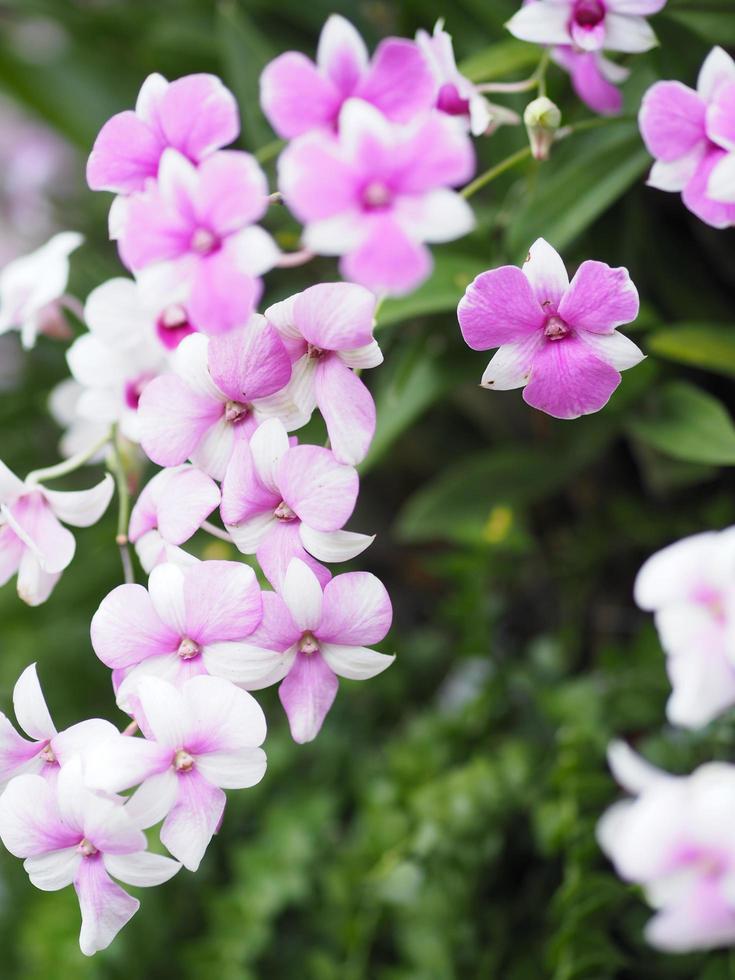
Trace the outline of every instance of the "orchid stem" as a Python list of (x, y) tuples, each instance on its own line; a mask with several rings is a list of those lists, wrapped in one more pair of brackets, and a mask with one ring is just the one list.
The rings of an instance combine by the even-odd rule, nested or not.
[(102, 438), (86, 449), (53, 466), (32, 471), (26, 476), (26, 482), (32, 484), (61, 477), (73, 472), (91, 460), (111, 439), (113, 433), (109, 429)]
[(125, 584), (135, 583), (135, 578), (127, 533), (129, 521), (130, 503), (130, 491), (120, 449), (118, 429), (115, 429), (111, 450), (111, 468), (113, 469), (116, 481), (118, 496), (118, 518), (116, 538), (116, 542), (119, 548)]
[(133, 720), (126, 727), (121, 734), (124, 736), (131, 736), (135, 735), (139, 728), (137, 721)]
[(284, 140), (276, 139), (271, 142), (266, 144), (254, 153), (255, 159), (262, 164), (267, 162), (276, 157), (280, 151), (286, 144)]
[(304, 248), (290, 253), (282, 253), (276, 265), (279, 268), (294, 268), (306, 264), (315, 257), (315, 253), (308, 249)]
[(526, 92), (535, 89), (539, 89), (539, 95), (545, 94), (545, 78), (551, 54), (545, 50), (538, 64), (532, 75), (525, 79), (515, 82), (493, 82), (481, 83), (476, 86), (477, 90), (483, 94), (502, 93), (510, 94)]
[(208, 521), (203, 521), (200, 528), (214, 537), (231, 544), (233, 543), (231, 537), (227, 531), (219, 528)]
[(496, 178), (519, 163), (531, 156), (531, 150), (530, 146), (526, 146), (506, 158), (479, 176), (460, 191), (461, 196), (467, 199)]

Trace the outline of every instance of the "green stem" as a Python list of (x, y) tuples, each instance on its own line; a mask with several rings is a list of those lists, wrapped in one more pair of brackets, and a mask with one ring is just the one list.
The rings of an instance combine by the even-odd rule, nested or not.
[(276, 157), (285, 145), (285, 140), (276, 139), (260, 148), (254, 153), (255, 159), (261, 164), (266, 163)]
[(28, 474), (25, 482), (33, 484), (48, 480), (55, 479), (73, 472), (88, 462), (110, 441), (112, 433), (110, 429), (104, 436), (90, 447), (74, 455), (54, 466), (36, 470)]
[(512, 154), (476, 178), (459, 192), (466, 199), (470, 198), (479, 190), (517, 164), (525, 160), (531, 156), (531, 150), (529, 145)]
[(538, 95), (543, 98), (546, 94), (546, 74), (550, 61), (550, 50), (545, 50), (535, 74), (537, 81), (538, 91)]
[(201, 529), (212, 536), (229, 544), (233, 543), (232, 537), (228, 533), (227, 531), (219, 528), (210, 522), (205, 520), (201, 525)]
[(628, 122), (635, 122), (635, 116), (612, 116), (606, 117), (600, 116), (582, 120), (581, 122), (562, 127), (557, 131), (556, 138), (557, 142), (567, 138), (569, 136), (582, 132), (617, 123)]
[(118, 516), (116, 542), (119, 548), (124, 577), (124, 581), (129, 584), (134, 582), (135, 578), (127, 533), (129, 521), (130, 505), (130, 493), (126, 474), (119, 443), (119, 433), (116, 427), (111, 448), (110, 463), (115, 477), (118, 495)]

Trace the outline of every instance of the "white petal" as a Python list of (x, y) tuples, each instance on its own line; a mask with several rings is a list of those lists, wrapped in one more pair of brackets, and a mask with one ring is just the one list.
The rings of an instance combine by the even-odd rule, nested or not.
[(256, 516), (245, 521), (238, 525), (226, 525), (227, 530), (231, 536), (236, 547), (244, 554), (254, 554), (267, 535), (270, 528), (276, 523), (276, 518), (268, 512)]
[(534, 242), (529, 251), (528, 256), (522, 268), (524, 274), (533, 287), (535, 295), (542, 307), (547, 300), (554, 311), (570, 284), (568, 273), (560, 254), (547, 242), (541, 238)]
[(151, 73), (145, 79), (139, 91), (135, 107), (135, 112), (144, 122), (157, 123), (157, 109), (170, 83), (161, 73)]
[(518, 39), (546, 45), (558, 44), (567, 45), (572, 43), (568, 27), (571, 11), (571, 3), (532, 3), (521, 8), (506, 24), (506, 29)]
[(51, 238), (45, 245), (28, 255), (20, 257), (6, 265), (0, 273), (0, 323), (4, 326), (18, 326), (27, 321), (49, 303), (59, 298), (66, 288), (69, 272), (69, 255), (83, 243), (83, 237), (75, 232), (62, 232)]
[(642, 17), (621, 15), (608, 11), (605, 17), (605, 37), (604, 46), (607, 50), (631, 53), (641, 53), (649, 50), (658, 45), (656, 35), (646, 19)]
[(608, 745), (607, 756), (608, 764), (617, 782), (628, 792), (634, 795), (642, 793), (652, 784), (663, 778), (667, 779), (671, 778), (667, 773), (652, 765), (631, 749), (627, 743), (616, 739)]
[(311, 222), (304, 228), (302, 239), (304, 246), (314, 252), (321, 255), (342, 255), (359, 247), (365, 235), (364, 225), (361, 219), (360, 212), (354, 209), (326, 218)]
[(235, 436), (235, 429), (223, 416), (208, 430), (190, 458), (193, 463), (214, 479), (220, 481), (224, 478), (226, 469), (232, 454)]
[(166, 562), (183, 566), (198, 562), (197, 558), (178, 546), (172, 545), (165, 541), (157, 530), (153, 530), (143, 535), (135, 544), (135, 549), (143, 569), (149, 574), (156, 565)]
[(161, 745), (178, 751), (184, 744), (186, 728), (189, 721), (183, 696), (172, 684), (155, 677), (142, 677), (138, 687), (138, 696), (149, 727), (154, 737)]
[(184, 594), (184, 574), (181, 567), (172, 563), (166, 563), (155, 566), (149, 578), (148, 590), (155, 610), (162, 621), (184, 637), (186, 628), (186, 612)]
[(11, 504), (20, 496), (27, 492), (25, 484), (0, 460), (0, 503)]
[(399, 198), (395, 210), (396, 218), (407, 233), (418, 240), (433, 243), (448, 242), (467, 234), (474, 228), (475, 222), (474, 213), (467, 201), (454, 191), (443, 188), (426, 193), (420, 197), (407, 197)]
[(141, 300), (138, 286), (134, 280), (118, 277), (105, 282), (93, 290), (88, 297), (84, 309), (84, 319), (91, 333), (106, 345), (118, 350), (126, 350), (134, 346), (149, 332), (153, 325), (149, 320), (147, 312)]
[(159, 823), (164, 819), (175, 804), (178, 794), (178, 781), (172, 767), (163, 772), (146, 779), (129, 799), (125, 806), (126, 813), (135, 826), (144, 830)]
[(312, 630), (317, 628), (321, 620), (323, 595), (320, 583), (309, 567), (301, 559), (294, 558), (290, 562), (284, 578), (282, 590), (282, 597), (288, 608), (297, 627), (302, 630)]
[(505, 344), (498, 348), (485, 369), (481, 381), (481, 386), (497, 390), (509, 390), (522, 387), (528, 382), (534, 354), (543, 341), (543, 335), (533, 335), (526, 340)]
[(289, 448), (289, 439), (286, 430), (278, 418), (272, 418), (261, 423), (251, 437), (249, 446), (256, 472), (265, 486), (275, 493), (279, 492), (276, 482), (275, 473), (277, 465)]
[(365, 647), (347, 646), (325, 643), (321, 643), (320, 647), (322, 655), (329, 666), (335, 673), (347, 679), (362, 680), (372, 678), (383, 671), (392, 664), (395, 659), (395, 655), (386, 655)]
[(729, 203), (735, 203), (735, 153), (730, 153), (717, 163), (710, 175), (707, 188), (708, 196), (718, 201)]
[(230, 681), (248, 690), (258, 690), (279, 682), (288, 672), (295, 656), (295, 651), (277, 651), (238, 642), (223, 642), (208, 645), (203, 651), (203, 659), (209, 673)]
[(351, 350), (337, 352), (338, 356), (350, 367), (354, 369), (367, 369), (379, 366), (384, 360), (382, 352), (377, 341), (373, 340), (370, 344)]
[(73, 881), (82, 856), (77, 846), (70, 847), (27, 858), (24, 863), (24, 867), (33, 885), (43, 891), (54, 891), (59, 890), (70, 885)]
[(581, 340), (589, 346), (593, 348), (598, 355), (618, 371), (623, 371), (640, 363), (645, 357), (640, 348), (627, 337), (616, 330), (611, 334), (595, 334), (581, 330), (578, 335)]
[(38, 606), (47, 600), (61, 576), (60, 572), (51, 573), (44, 570), (35, 554), (30, 550), (26, 550), (22, 557), (17, 578), (17, 592), (22, 601), (31, 606)]
[(295, 294), (283, 301), (273, 304), (266, 309), (264, 314), (266, 318), (279, 332), (283, 336), (289, 339), (296, 340), (302, 339), (301, 333), (295, 324), (293, 310), (295, 301), (300, 294)]
[(266, 754), (261, 748), (244, 748), (236, 751), (226, 752), (211, 752), (197, 757), (197, 769), (210, 783), (224, 789), (241, 789), (253, 786), (260, 782), (266, 771)]
[(124, 380), (124, 361), (119, 350), (114, 349), (94, 335), (87, 333), (77, 338), (67, 351), (66, 358), (72, 376), (82, 385), (93, 387), (107, 387), (121, 384)]
[(735, 62), (731, 57), (722, 47), (715, 46), (707, 57), (701, 67), (697, 84), (697, 92), (706, 102), (710, 102), (714, 96), (716, 89), (725, 81), (735, 81)]
[(332, 14), (327, 19), (320, 34), (317, 51), (317, 64), (322, 71), (329, 72), (330, 66), (335, 64), (339, 65), (344, 53), (348, 51), (356, 66), (365, 69), (368, 64), (368, 51), (362, 38), (354, 26), (345, 18), (338, 14)]
[(114, 197), (109, 210), (108, 217), (108, 236), (111, 241), (115, 241), (121, 237), (126, 223), (129, 200), (127, 196), (119, 195)]
[(104, 854), (104, 863), (109, 875), (129, 885), (136, 887), (150, 887), (159, 885), (171, 879), (180, 870), (181, 864), (168, 857), (144, 851), (130, 854)]
[(697, 146), (686, 155), (673, 162), (657, 161), (653, 164), (647, 180), (648, 186), (667, 192), (679, 192), (683, 190), (694, 175), (706, 150), (706, 146), (703, 141), (702, 145)]
[(300, 536), (305, 549), (319, 561), (330, 562), (338, 562), (350, 560), (365, 551), (375, 539), (375, 535), (368, 535), (341, 530), (330, 532), (323, 532), (317, 531), (302, 523), (300, 527)]
[(117, 737), (107, 739), (92, 747), (84, 755), (84, 782), (93, 790), (106, 793), (116, 793), (136, 786), (165, 769), (170, 760), (170, 753), (153, 741), (133, 736), (118, 734)]
[(30, 738), (37, 740), (51, 739), (57, 733), (51, 717), (39, 682), (35, 663), (27, 667), (20, 676), (14, 688), (13, 695), (14, 711), (19, 724)]
[(250, 276), (257, 277), (273, 268), (277, 263), (280, 256), (280, 251), (272, 237), (263, 229), (256, 225), (251, 225), (228, 239), (227, 248), (231, 252), (240, 271)]
[(100, 483), (90, 489), (82, 491), (52, 491), (43, 486), (42, 492), (55, 514), (61, 521), (76, 527), (88, 527), (96, 523), (106, 511), (115, 489), (113, 478), (108, 472)]
[(217, 401), (225, 402), (226, 398), (212, 380), (207, 366), (208, 338), (200, 333), (194, 333), (184, 338), (177, 348), (173, 355), (172, 362), (174, 370), (187, 384), (194, 392)]

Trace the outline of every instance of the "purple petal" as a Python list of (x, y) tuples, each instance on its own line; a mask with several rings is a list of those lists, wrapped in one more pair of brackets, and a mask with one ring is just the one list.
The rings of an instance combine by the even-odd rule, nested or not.
[(677, 81), (656, 82), (644, 95), (639, 117), (640, 130), (647, 148), (653, 156), (666, 162), (671, 162), (687, 154), (701, 141), (706, 138), (705, 125), (705, 104), (695, 91)]
[(716, 228), (725, 228), (735, 224), (735, 205), (714, 200), (709, 196), (708, 189), (710, 176), (719, 163), (727, 157), (726, 151), (715, 148), (711, 148), (706, 154), (682, 193), (682, 200), (686, 207), (701, 220)]
[(531, 284), (538, 303), (547, 315), (555, 313), (563, 296), (569, 287), (569, 278), (561, 256), (552, 246), (543, 239), (538, 239), (531, 247), (522, 269), (524, 274)]
[[(200, 527), (202, 523), (220, 503), (220, 491), (213, 479), (194, 466), (184, 466), (177, 470), (168, 471), (168, 479), (162, 484), (157, 505), (157, 526), (162, 536), (167, 542), (178, 545), (188, 540)], [(166, 471), (158, 476), (165, 476)]]
[(622, 110), (622, 94), (611, 81), (606, 78), (599, 66), (599, 55), (595, 53), (579, 53), (570, 48), (555, 48), (554, 59), (569, 71), (573, 87), (578, 97), (595, 112), (604, 115), (616, 115)]
[(198, 447), (208, 430), (213, 427), (224, 413), (224, 404), (210, 397), (196, 393), (182, 380), (171, 373), (154, 379), (145, 387), (140, 399), (138, 411), (141, 433), (141, 445), (148, 456), (161, 466), (173, 466), (183, 463)]
[(279, 462), (277, 468), (277, 481), (285, 502), (301, 520), (317, 530), (326, 531), (341, 529), (354, 510), (359, 487), (359, 478), (354, 468), (338, 462), (331, 451), (321, 447), (304, 445), (292, 447)]
[(192, 325), (202, 332), (212, 335), (224, 333), (246, 323), (253, 311), (260, 291), (257, 281), (239, 270), (232, 258), (224, 249), (197, 262), (192, 277), (191, 291), (187, 309)]
[(197, 870), (209, 844), (221, 821), (226, 803), (225, 792), (209, 783), (195, 769), (178, 777), (179, 791), (176, 803), (166, 818), (161, 830), (161, 841), (175, 858), (191, 871)]
[(376, 419), (375, 405), (370, 393), (358, 376), (335, 355), (324, 357), (319, 363), (316, 375), (316, 397), (318, 406), (326, 424), (332, 450), (336, 459), (343, 463), (356, 465), (365, 458), (375, 431)]
[(275, 592), (263, 592), (263, 615), (262, 622), (256, 630), (248, 639), (249, 644), (258, 647), (280, 651), (285, 651), (295, 644), (301, 635), (301, 630), (297, 627), (289, 610), (281, 596)]
[(291, 669), (279, 688), (279, 697), (288, 717), (292, 738), (298, 743), (305, 743), (313, 740), (319, 732), (325, 718), (335, 699), (339, 685), (338, 679), (319, 653), (305, 654), (299, 651)]
[[(271, 527), (256, 551), (256, 556), (263, 572), (273, 587), (277, 589), (281, 587), (291, 560), (297, 558), (304, 562), (314, 573), (322, 584), (331, 578), (330, 572), (305, 551), (300, 537), (298, 520), (289, 522), (278, 522)], [(255, 645), (255, 641), (251, 636), (251, 640)]]
[(165, 144), (160, 135), (138, 118), (134, 112), (126, 111), (113, 116), (102, 128), (96, 139), (88, 161), (86, 174), (89, 187), (93, 190), (101, 190), (124, 194), (142, 190), (147, 179), (157, 176), (159, 159)]
[(243, 440), (236, 443), (222, 485), (222, 495), (221, 514), (223, 522), (229, 526), (237, 525), (260, 515), (274, 511), (281, 501), (281, 496), (264, 486), (253, 464), (253, 458), (247, 442)]
[(313, 346), (325, 351), (352, 350), (373, 343), (373, 335), (376, 298), (372, 292), (358, 285), (347, 283), (323, 283), (311, 287), (296, 296), (293, 308), (293, 322), (304, 339)]
[(375, 292), (386, 292), (392, 295), (404, 295), (416, 289), (430, 274), (433, 262), (428, 249), (408, 236), (396, 221), (388, 216), (370, 223), (369, 233), (358, 248), (345, 256), (340, 263), (340, 271), (345, 277), (361, 284)]
[[(396, 178), (401, 192), (407, 194), (421, 194), (437, 188), (458, 186), (469, 180), (475, 172), (475, 157), (472, 143), (464, 129), (456, 124), (456, 120), (441, 113), (431, 113), (408, 137), (404, 137), (392, 151), (393, 165), (398, 172)], [(363, 110), (360, 114), (359, 125), (367, 125)]]
[(177, 149), (191, 160), (200, 161), (214, 151), (234, 141), (239, 136), (240, 126), (238, 107), (233, 95), (216, 76), (207, 74), (193, 74), (173, 81), (167, 88), (157, 108), (157, 120), (166, 144)]
[(325, 586), (322, 619), (316, 635), (320, 640), (341, 645), (368, 646), (381, 641), (389, 630), (392, 619), (392, 606), (386, 589), (377, 577), (367, 572), (354, 572), (336, 576)]
[(245, 639), (259, 624), (262, 617), (262, 606), (261, 593), (253, 570), (241, 562), (219, 561), (208, 560), (187, 568), (184, 572), (184, 599), (186, 607), (186, 635), (199, 644), (203, 645), (220, 641)]
[(247, 402), (273, 394), (287, 385), (291, 377), (291, 361), (278, 331), (261, 316), (253, 316), (248, 323), (210, 341), (208, 353), (208, 364), (210, 373), (215, 383), (227, 397), (236, 402)]
[(244, 748), (251, 748), (261, 745), (266, 735), (266, 723), (264, 713), (255, 699), (249, 694), (225, 679), (203, 675), (192, 679), (184, 685), (183, 692), (188, 722), (185, 745), (188, 751), (198, 757), (209, 753), (238, 752)]
[(242, 151), (226, 150), (215, 154), (200, 164), (197, 173), (198, 180), (195, 195), (195, 210), (197, 221), (219, 236), (224, 237), (258, 220), (266, 210), (268, 189), (265, 175), (253, 156)]
[[(126, 202), (125, 219), (118, 241), (121, 259), (129, 269), (138, 270), (154, 262), (180, 258), (188, 253), (191, 237), (195, 229), (189, 206), (178, 210), (163, 193), (164, 187), (172, 198), (175, 194), (186, 202), (188, 187), (176, 172), (169, 176), (167, 185), (158, 184), (142, 193), (132, 195)], [(172, 149), (167, 153), (176, 153)]]
[(114, 589), (102, 601), (91, 622), (91, 638), (93, 647), (100, 660), (111, 668), (129, 667), (148, 658), (175, 651), (179, 646), (180, 635), (168, 625), (164, 624), (156, 612), (148, 592), (143, 586), (136, 584), (124, 584)]
[(314, 134), (292, 142), (279, 157), (278, 166), (279, 186), (289, 207), (300, 222), (312, 222), (338, 215), (358, 204), (362, 176), (344, 159), (339, 146), (333, 137)]
[(435, 85), (433, 75), (425, 57), (414, 42), (400, 38), (387, 38), (378, 45), (367, 73), (363, 76), (354, 92), (355, 96), (375, 105), (393, 122), (411, 122), (421, 111), (429, 109), (433, 105), (435, 97)]
[(62, 849), (79, 843), (80, 833), (62, 822), (54, 792), (49, 783), (39, 775), (26, 774), (14, 777), (0, 798), (0, 838), (5, 846), (14, 856), (23, 858)]
[(80, 949), (88, 957), (109, 946), (119, 932), (138, 910), (140, 903), (111, 880), (105, 868), (101, 854), (85, 858), (80, 864), (74, 883), (79, 902), (82, 916), (82, 925), (80, 935)]
[(616, 327), (634, 321), (638, 315), (639, 307), (638, 293), (626, 268), (612, 268), (605, 263), (589, 260), (581, 265), (574, 277), (568, 290), (559, 304), (559, 316), (572, 327), (597, 333), (611, 333)]
[(481, 273), (470, 285), (458, 305), (458, 319), (465, 342), (474, 350), (485, 350), (515, 341), (521, 341), (545, 325), (546, 315), (540, 306), (530, 282), (520, 269), (512, 265)]
[(302, 54), (295, 52), (286, 52), (269, 63), (265, 68), (260, 79), (260, 96), (263, 112), (279, 136), (285, 139), (292, 139), (318, 127), (329, 126), (336, 120), (343, 98), (331, 82), (319, 72), (314, 64)]
[(524, 390), (523, 397), (528, 404), (557, 418), (570, 419), (597, 411), (605, 405), (621, 380), (620, 374), (609, 364), (595, 355), (591, 348), (574, 336), (568, 336), (558, 341), (548, 341), (540, 347), (534, 358), (529, 382)]
[(331, 14), (323, 26), (320, 36), (317, 53), (317, 63), (319, 68), (332, 82), (344, 99), (353, 93), (368, 64), (368, 53), (363, 40), (356, 28), (345, 18), (337, 14)]

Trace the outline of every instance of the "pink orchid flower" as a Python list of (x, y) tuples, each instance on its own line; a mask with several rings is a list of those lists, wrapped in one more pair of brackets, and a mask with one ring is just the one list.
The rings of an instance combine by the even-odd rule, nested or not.
[(410, 292), (429, 276), (432, 266), (431, 254), (424, 244), (451, 241), (469, 232), (475, 223), (468, 203), (451, 188), (468, 181), (476, 165), (471, 141), (454, 120), (439, 112), (424, 114), (407, 124), (391, 124), (374, 106), (352, 98), (341, 109), (339, 135), (311, 134), (292, 143), (279, 157), (279, 186), (290, 209), (305, 226), (303, 238), (306, 247), (319, 254), (343, 256), (340, 266), (341, 275), (374, 291), (399, 295)]
[(601, 410), (619, 384), (621, 371), (637, 364), (644, 356), (638, 347), (614, 328), (637, 318), (639, 306), (638, 294), (626, 270), (595, 261), (585, 261), (570, 282), (560, 255), (541, 238), (532, 247), (523, 269), (509, 265), (480, 274), (469, 286), (458, 307), (458, 318), (465, 342), (476, 351), (498, 347), (480, 382), (485, 387), (502, 390), (524, 387), (523, 399), (530, 405), (560, 419), (570, 419)]
[(732, 120), (735, 116), (735, 61), (721, 48), (715, 47), (701, 67), (696, 91), (677, 81), (656, 82), (645, 94), (639, 116), (640, 130), (647, 148), (656, 159), (648, 180), (649, 185), (664, 191), (681, 192), (684, 205), (701, 220), (716, 228), (724, 228), (735, 224), (735, 134)]
[(645, 562), (636, 579), (635, 600), (640, 607), (655, 614), (655, 621), (661, 643), (667, 655), (667, 669), (672, 685), (672, 693), (667, 706), (667, 716), (672, 723), (691, 728), (703, 727), (735, 703), (735, 528), (720, 532), (707, 532), (685, 538), (656, 553)]
[(139, 407), (142, 448), (152, 460), (162, 466), (176, 466), (188, 459), (217, 481), (222, 479), (235, 445), (249, 437), (260, 420), (274, 416), (281, 418), (288, 429), (300, 428), (310, 418), (296, 404), (288, 384), (291, 378), (291, 361), (279, 333), (259, 315), (254, 315), (245, 327), (216, 338), (195, 334), (184, 339), (172, 356), (173, 372), (154, 379), (142, 392)]
[(644, 17), (659, 12), (665, 5), (667, 0), (540, 0), (524, 5), (505, 26), (513, 35), (521, 40), (547, 45), (570, 45), (581, 51), (598, 51), (603, 49), (632, 53), (646, 52), (658, 44), (655, 34)]
[(126, 674), (117, 695), (118, 705), (129, 712), (142, 677), (156, 675), (180, 687), (191, 677), (206, 673), (229, 678), (241, 655), (243, 641), (260, 623), (262, 615), (261, 593), (253, 569), (241, 562), (203, 561), (184, 567), (169, 562), (156, 566), (151, 573), (147, 590), (139, 584), (123, 584), (112, 590), (102, 601), (91, 622), (91, 640), (96, 654), (108, 667)]
[(129, 540), (135, 544), (137, 554), (145, 570), (149, 572), (158, 564), (169, 561), (179, 564), (190, 563), (196, 559), (179, 547), (196, 533), (206, 519), (220, 504), (221, 496), (219, 488), (212, 478), (191, 465), (185, 465), (163, 470), (156, 474), (142, 490), (132, 510), (128, 533)]
[(261, 781), (266, 769), (266, 755), (259, 747), (265, 739), (266, 725), (263, 711), (251, 695), (227, 681), (212, 676), (196, 676), (187, 681), (180, 690), (159, 677), (141, 678), (137, 693), (141, 710), (135, 715), (147, 737), (139, 738), (121, 735), (101, 745), (86, 760), (85, 775), (90, 785), (109, 794), (141, 784), (131, 803), (139, 794), (146, 799), (140, 807), (167, 813), (161, 831), (161, 840), (173, 856), (192, 872), (197, 870), (213, 835), (219, 827), (226, 802), (224, 790), (249, 788)]
[(20, 481), (0, 460), (0, 585), (5, 584), (13, 575), (18, 574), (18, 596), (29, 605), (39, 605), (49, 597), (62, 572), (72, 561), (75, 551), (75, 538), (59, 521), (78, 527), (87, 527), (97, 522), (106, 510), (114, 491), (114, 481), (108, 473), (94, 488), (83, 491), (52, 491), (39, 484)]
[(198, 163), (217, 150), (233, 142), (239, 134), (240, 126), (237, 104), (232, 94), (216, 76), (205, 74), (192, 74), (169, 83), (160, 73), (148, 75), (141, 88), (135, 110), (118, 113), (106, 122), (96, 139), (87, 166), (87, 180), (91, 190), (107, 190), (121, 195), (144, 190), (147, 180), (157, 176), (160, 160), (166, 148), (172, 147), (194, 163)]
[(375, 407), (371, 395), (354, 370), (374, 367), (382, 363), (383, 356), (373, 334), (376, 297), (362, 286), (347, 283), (326, 283), (313, 286), (265, 310), (266, 319), (279, 331), (294, 361), (294, 394), (306, 414), (310, 416), (317, 405), (325, 421), (332, 451), (338, 461), (355, 465), (365, 457), (375, 431)]
[(53, 236), (45, 245), (33, 252), (11, 261), (0, 272), (0, 335), (14, 329), (19, 330), (24, 348), (33, 348), (39, 333), (47, 333), (51, 335), (68, 335), (69, 328), (62, 323), (62, 311), (69, 274), (69, 255), (83, 243), (83, 237), (75, 232), (62, 232)]
[(598, 841), (622, 878), (642, 886), (647, 902), (657, 911), (644, 930), (648, 943), (665, 952), (682, 953), (735, 944), (735, 837), (732, 826), (732, 814), (735, 810), (735, 767), (726, 763), (708, 763), (687, 777), (672, 776), (648, 764), (622, 743), (613, 743), (608, 756), (615, 777), (634, 798), (615, 803), (602, 817), (597, 830)]
[(341, 108), (347, 99), (356, 98), (373, 104), (387, 119), (404, 124), (432, 105), (434, 88), (430, 70), (417, 46), (407, 39), (387, 38), (380, 43), (371, 62), (363, 40), (351, 23), (336, 13), (326, 20), (320, 36), (316, 64), (300, 52), (286, 52), (267, 65), (261, 76), (261, 103), (264, 113), (280, 137), (292, 139), (316, 128), (336, 128)]
[(280, 681), (279, 696), (288, 717), (292, 736), (296, 742), (304, 743), (315, 739), (337, 694), (339, 676), (354, 680), (370, 679), (388, 667), (396, 658), (367, 648), (385, 638), (392, 622), (392, 606), (385, 587), (374, 575), (362, 571), (338, 575), (322, 586), (310, 568), (297, 558), (289, 564), (280, 592), (263, 592), (263, 622), (249, 639), (246, 654), (249, 670), (248, 689), (260, 689)]
[(575, 92), (582, 102), (595, 112), (604, 115), (616, 115), (621, 112), (623, 103), (622, 94), (616, 86), (625, 82), (631, 73), (628, 69), (604, 57), (601, 52), (579, 51), (570, 46), (557, 46), (552, 49), (552, 57), (556, 64), (568, 72)]
[(110, 722), (100, 719), (88, 719), (72, 726), (59, 733), (53, 723), (38, 678), (35, 664), (31, 664), (23, 672), (16, 683), (13, 693), (13, 701), (17, 722), (30, 740), (19, 735), (7, 717), (0, 711), (0, 792), (4, 789), (9, 780), (15, 776), (25, 773), (38, 774), (55, 783), (60, 766), (64, 766), (74, 756), (83, 753), (86, 748), (116, 733), (116, 729)]
[(161, 158), (158, 180), (127, 200), (119, 241), (120, 254), (127, 267), (137, 272), (155, 264), (163, 265), (163, 273), (176, 283), (188, 283), (190, 288), (186, 308), (191, 324), (198, 330), (213, 334), (221, 333), (245, 323), (259, 299), (262, 287), (259, 277), (277, 262), (278, 250), (272, 238), (255, 223), (267, 210), (267, 180), (252, 155), (237, 151), (221, 151), (207, 158), (197, 168), (175, 149), (166, 149)]
[(242, 442), (237, 445), (222, 485), (221, 516), (237, 547), (245, 554), (255, 554), (264, 573), (274, 587), (279, 587), (292, 558), (297, 557), (307, 564), (321, 581), (327, 581), (331, 575), (319, 562), (343, 561), (355, 557), (372, 543), (374, 537), (341, 530), (355, 509), (360, 480), (354, 467), (338, 463), (330, 449), (310, 445), (291, 446), (285, 428), (276, 418), (260, 424), (248, 443)]
[(0, 839), (13, 855), (25, 859), (24, 866), (33, 885), (44, 891), (56, 891), (73, 884), (79, 900), (82, 917), (80, 948), (87, 957), (107, 947), (140, 907), (140, 903), (116, 884), (112, 878), (136, 887), (150, 887), (167, 882), (179, 869), (180, 865), (168, 857), (149, 853), (141, 822), (135, 819), (128, 806), (118, 801), (96, 795), (83, 785), (81, 760), (77, 757), (63, 766), (54, 787), (40, 776), (27, 774), (14, 778), (0, 799)]

